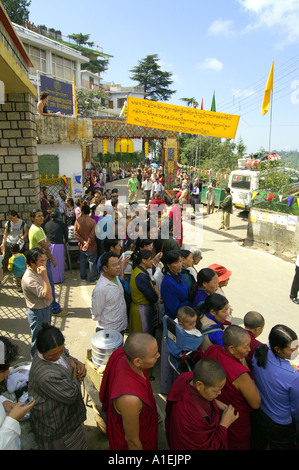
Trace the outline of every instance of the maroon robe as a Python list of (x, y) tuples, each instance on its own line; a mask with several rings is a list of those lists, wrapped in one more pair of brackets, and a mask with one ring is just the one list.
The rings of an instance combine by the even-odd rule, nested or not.
[(104, 372), (100, 390), (100, 400), (102, 404), (102, 411), (107, 412), (107, 434), (109, 442), (109, 446), (111, 450), (128, 450), (128, 446), (125, 438), (122, 417), (116, 410), (112, 401), (122, 395), (132, 395), (136, 396), (141, 400), (143, 404), (139, 419), (139, 427), (140, 425), (139, 437), (144, 450), (157, 450), (158, 422), (158, 417), (155, 399), (152, 390), (151, 384), (148, 378), (147, 371), (143, 371), (144, 377), (134, 372), (128, 363), (122, 347), (113, 352), (108, 362)]
[(259, 346), (263, 344), (257, 340), (254, 336), (252, 332), (248, 330), (245, 330), (249, 333), (251, 341), (250, 344), (250, 351), (248, 355), (246, 357), (246, 361), (248, 366), (252, 371), (252, 358), (255, 352), (255, 349)]
[(202, 397), (194, 388), (190, 383), (193, 377), (193, 372), (182, 373), (174, 382), (167, 397), (165, 426), (168, 443), (171, 450), (227, 450), (227, 428), (219, 424), (220, 418), (220, 412), (214, 400), (210, 402)]
[(249, 369), (243, 365), (240, 361), (227, 352), (225, 350), (222, 346), (216, 345), (212, 345), (204, 353), (203, 357), (209, 357), (215, 359), (224, 369), (226, 373), (226, 382), (219, 396), (219, 400), (228, 405), (231, 404), (239, 414), (239, 418), (230, 425), (228, 429), (228, 446), (229, 450), (248, 450), (250, 446), (251, 425), (250, 420), (250, 413), (252, 409), (239, 390), (235, 386), (233, 382), (241, 375), (247, 372), (253, 380), (253, 377)]

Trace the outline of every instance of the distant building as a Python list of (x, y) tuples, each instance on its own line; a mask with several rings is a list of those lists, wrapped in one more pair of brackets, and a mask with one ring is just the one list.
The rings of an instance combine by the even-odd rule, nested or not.
[(78, 51), (55, 40), (19, 25), (14, 24), (14, 28), (21, 39), (32, 61), (33, 65), (29, 70), (29, 76), (30, 80), (36, 87), (39, 92), (44, 90), (40, 90), (40, 75), (45, 75), (66, 82), (71, 83), (75, 76), (75, 82), (77, 87), (81, 88), (81, 63), (90, 62), (88, 58), (84, 56)]

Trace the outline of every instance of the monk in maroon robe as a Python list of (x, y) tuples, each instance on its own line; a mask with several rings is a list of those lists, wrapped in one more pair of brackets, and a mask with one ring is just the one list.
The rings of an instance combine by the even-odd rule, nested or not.
[(226, 379), (224, 369), (217, 362), (212, 359), (207, 358), (196, 363), (193, 372), (182, 373), (174, 382), (167, 397), (166, 414), (165, 426), (168, 443), (171, 450), (225, 450), (228, 448), (227, 441), (227, 429), (234, 421), (238, 419), (238, 414), (235, 414), (233, 407), (224, 405), (216, 399), (225, 383)]
[(102, 411), (107, 412), (107, 433), (110, 450), (157, 450), (158, 418), (156, 404), (151, 385), (146, 370), (153, 367), (159, 356), (157, 342), (153, 336), (140, 332), (129, 335), (123, 348), (118, 349), (111, 355), (105, 369), (100, 390), (100, 400), (102, 404)]
[(246, 362), (250, 370), (252, 370), (252, 358), (255, 352), (255, 349), (263, 344), (256, 338), (263, 332), (265, 321), (263, 317), (260, 313), (253, 311), (249, 311), (244, 318), (244, 326), (246, 330), (249, 334), (251, 339), (250, 350), (246, 358)]
[(215, 345), (210, 346), (202, 356), (212, 358), (222, 365), (226, 374), (226, 381), (225, 385), (221, 391), (219, 398), (223, 403), (230, 404), (234, 407), (239, 414), (239, 419), (234, 422), (228, 429), (228, 446), (229, 450), (248, 450), (250, 446), (251, 427), (250, 420), (250, 414), (253, 409), (258, 409), (261, 402), (261, 397), (253, 379), (252, 374), (248, 367), (244, 365), (244, 359), (250, 351), (250, 337), (248, 332), (244, 329), (236, 325), (230, 325), (224, 330), (223, 337), (223, 346)]

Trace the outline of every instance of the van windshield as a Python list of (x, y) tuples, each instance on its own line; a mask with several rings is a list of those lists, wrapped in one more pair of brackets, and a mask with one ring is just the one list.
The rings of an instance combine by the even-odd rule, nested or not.
[(231, 186), (232, 188), (241, 189), (245, 189), (249, 190), (250, 188), (251, 178), (250, 176), (234, 175), (233, 176)]

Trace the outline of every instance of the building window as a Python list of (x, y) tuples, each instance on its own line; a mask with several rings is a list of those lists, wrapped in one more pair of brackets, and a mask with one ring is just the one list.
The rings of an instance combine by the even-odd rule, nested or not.
[(76, 65), (75, 61), (72, 61), (68, 59), (52, 54), (52, 74), (58, 79), (64, 79), (70, 81), (72, 81), (74, 76), (76, 72)]
[(31, 74), (36, 73), (36, 71), (47, 72), (46, 67), (46, 51), (35, 47), (30, 45), (25, 45), (26, 48), (34, 66), (34, 67), (29, 69)]
[(120, 98), (118, 99), (117, 100), (117, 107), (118, 109), (122, 109), (122, 108), (124, 105), (127, 99), (125, 98)]

